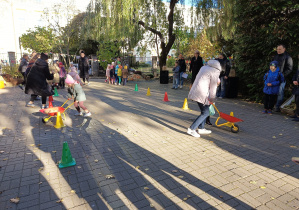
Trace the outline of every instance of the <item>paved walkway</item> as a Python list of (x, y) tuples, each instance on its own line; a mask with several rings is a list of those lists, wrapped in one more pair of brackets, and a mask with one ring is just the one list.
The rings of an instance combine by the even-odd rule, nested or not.
[[(293, 122), (282, 114), (265, 115), (261, 114), (262, 106), (258, 104), (250, 104), (239, 100), (225, 99), (217, 101), (217, 107), (224, 113), (234, 112), (236, 117), (243, 119), (238, 134), (231, 133), (229, 128), (209, 127), (214, 133), (197, 139), (186, 134), (186, 129), (199, 114), (197, 104), (189, 101), (190, 112), (180, 109), (188, 93), (187, 86), (180, 90), (171, 90), (171, 85), (161, 85), (156, 81), (138, 82), (139, 92), (134, 91), (135, 83), (129, 82), (128, 86), (109, 86), (102, 80), (94, 80), (89, 87), (84, 87), (88, 100), (86, 104), (93, 114), (91, 118), (75, 117), (73, 106), (68, 112), (65, 129), (59, 130), (53, 128), (53, 123), (42, 124), (43, 115), (38, 112), (39, 108), (24, 107), (29, 98), (18, 88), (7, 88), (0, 91), (0, 209), (102, 209), (266, 209), (299, 209), (299, 166), (291, 161), (292, 156), (299, 156), (298, 123)], [(63, 141), (68, 142), (72, 155), (77, 161), (76, 166), (58, 170), (57, 163), (61, 158)], [(60, 97), (54, 97), (55, 105), (61, 105), (65, 99), (66, 90), (59, 90)], [(167, 90), (170, 102), (162, 102), (165, 92)], [(9, 202), (13, 198), (19, 198), (19, 204)], [(151, 88), (151, 96), (146, 96), (147, 87)], [(210, 120), (215, 123), (215, 116)]]

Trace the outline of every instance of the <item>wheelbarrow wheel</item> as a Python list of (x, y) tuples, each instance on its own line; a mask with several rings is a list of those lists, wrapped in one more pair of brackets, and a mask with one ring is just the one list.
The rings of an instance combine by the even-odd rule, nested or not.
[(45, 123), (46, 123), (50, 120), (47, 118), (42, 118), (42, 122)]
[(231, 127), (231, 132), (236, 133), (240, 132), (239, 131), (239, 126), (237, 125), (235, 125)]

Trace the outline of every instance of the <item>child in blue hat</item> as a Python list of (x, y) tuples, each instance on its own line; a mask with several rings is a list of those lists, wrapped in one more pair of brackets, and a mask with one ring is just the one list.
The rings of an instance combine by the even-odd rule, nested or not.
[(272, 114), (272, 110), (275, 104), (277, 97), (279, 91), (280, 83), (284, 81), (284, 77), (280, 71), (279, 67), (278, 66), (278, 62), (276, 61), (272, 61), (270, 64), (270, 70), (265, 74), (264, 79), (264, 87), (263, 92), (265, 93), (264, 102), (264, 109), (263, 113), (267, 114)]

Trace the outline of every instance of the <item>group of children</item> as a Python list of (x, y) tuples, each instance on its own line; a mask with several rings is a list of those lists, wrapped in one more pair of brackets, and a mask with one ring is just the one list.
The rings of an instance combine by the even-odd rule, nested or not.
[(107, 65), (106, 74), (106, 82), (113, 85), (121, 85), (122, 82), (123, 86), (126, 85), (128, 77), (129, 72), (128, 71), (128, 65), (126, 65), (123, 67), (119, 61), (117, 65), (115, 62), (111, 62), (113, 63)]

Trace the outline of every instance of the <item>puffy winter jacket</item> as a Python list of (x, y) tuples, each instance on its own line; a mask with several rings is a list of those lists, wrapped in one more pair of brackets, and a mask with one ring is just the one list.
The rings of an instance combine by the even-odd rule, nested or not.
[[(266, 94), (273, 95), (277, 95), (279, 91), (279, 89), (280, 83), (284, 81), (284, 77), (282, 73), (280, 73), (280, 69), (278, 67), (275, 72), (272, 72), (270, 69), (264, 76), (264, 87), (263, 92)], [(273, 84), (270, 86), (266, 85), (269, 83)]]

